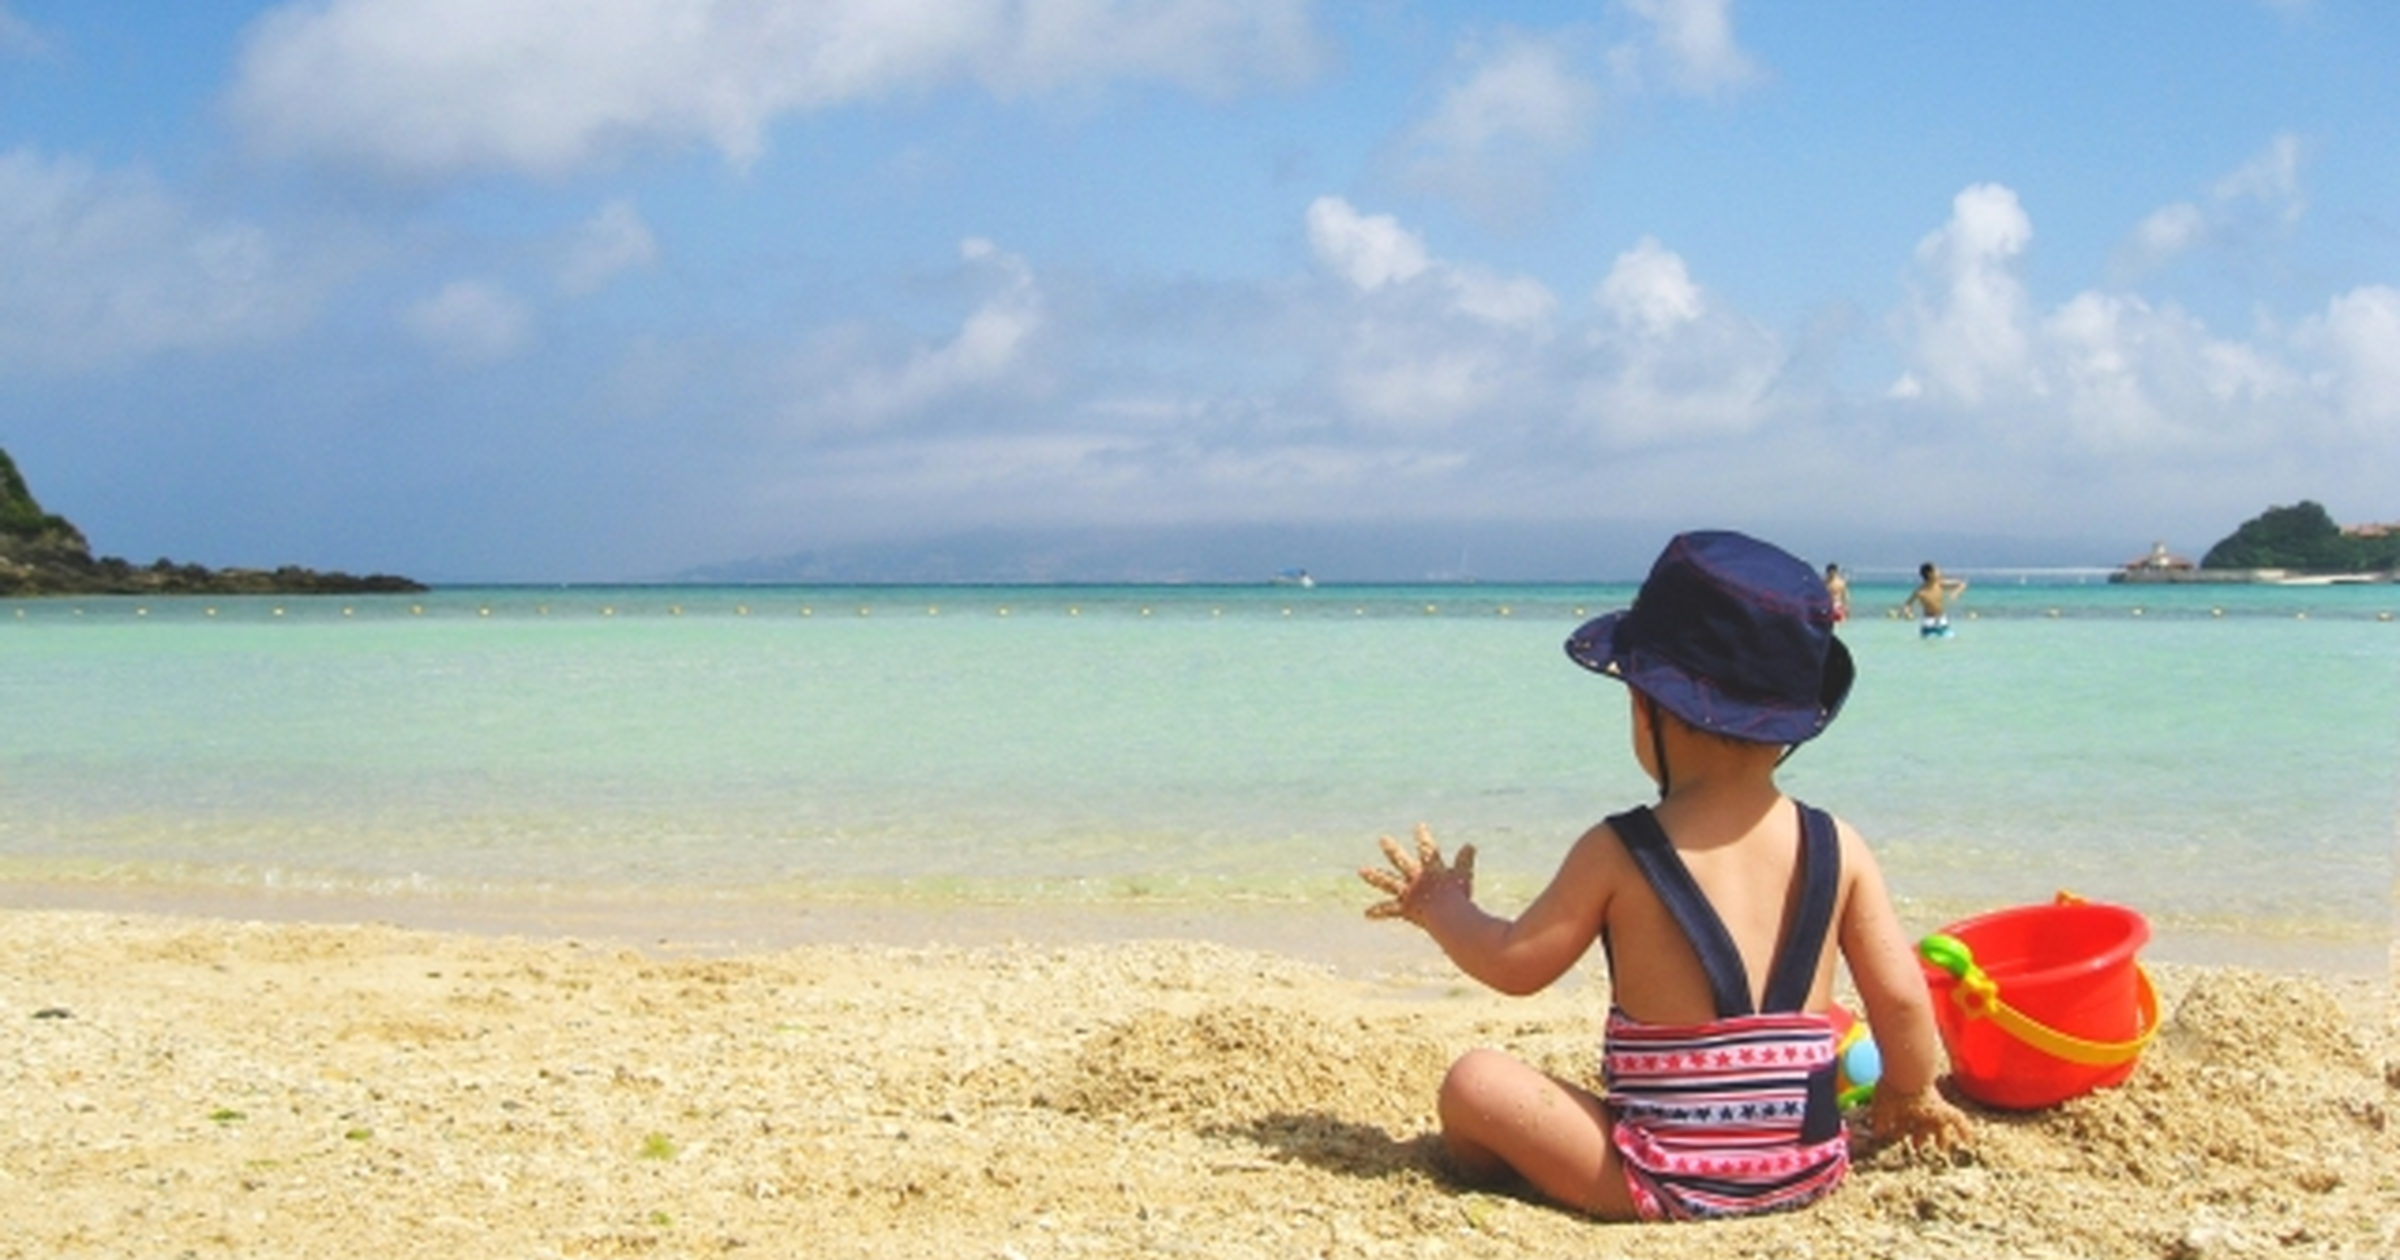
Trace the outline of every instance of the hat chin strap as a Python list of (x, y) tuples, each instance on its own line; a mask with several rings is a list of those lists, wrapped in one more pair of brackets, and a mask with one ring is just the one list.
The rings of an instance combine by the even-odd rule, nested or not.
[(1663, 716), (1661, 706), (1654, 698), (1645, 693), (1642, 697), (1649, 720), (1651, 742), (1657, 774), (1659, 797), (1663, 801), (1668, 794), (1670, 781), (1666, 743), (1663, 732)]
[[(1659, 797), (1663, 801), (1669, 793), (1671, 783), (1666, 742), (1663, 731), (1662, 706), (1652, 697), (1645, 693), (1641, 696), (1650, 724), (1650, 740), (1654, 756)], [(1799, 745), (1795, 743), (1783, 747), (1775, 762), (1778, 768), (1798, 751)]]

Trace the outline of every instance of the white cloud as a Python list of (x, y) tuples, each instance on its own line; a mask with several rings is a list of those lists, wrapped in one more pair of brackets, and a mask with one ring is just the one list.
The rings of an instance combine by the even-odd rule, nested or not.
[(1730, 0), (1618, 0), (1613, 7), (1633, 28), (1629, 37), (1602, 49), (1597, 26), (1580, 23), (1545, 32), (1505, 29), (1469, 38), (1455, 52), (1448, 80), (1425, 115), (1401, 132), (1398, 143), (1400, 176), (1415, 190), (1448, 199), (1487, 221), (1508, 222), (1539, 214), (1550, 201), (1562, 170), (1589, 148), (1613, 100), (1655, 96), (1721, 96), (1741, 89), (1759, 78), (1758, 66), (1736, 41)]
[(1568, 151), (1587, 140), (1600, 99), (1597, 85), (1568, 67), (1566, 51), (1556, 42), (1513, 32), (1471, 51), (1463, 76), (1443, 93), (1430, 115), (1415, 128), (1418, 142), (1438, 152), (1460, 155), (1480, 154), (1499, 144), (1519, 141), (1546, 152)]
[(1702, 295), (1692, 280), (1681, 256), (1662, 248), (1655, 239), (1644, 237), (1632, 250), (1619, 254), (1598, 293), (1599, 301), (1621, 327), (1652, 338), (1668, 335), (1678, 326), (1689, 324), (1701, 316)]
[[(982, 81), (998, 89), (1043, 90), (1067, 84), (1120, 78), (1153, 79), (1211, 95), (1231, 94), (1255, 83), (1293, 83), (1313, 72), (1322, 56), (1305, 0), (1024, 0), (995, 7), (1004, 37), (984, 52)], [(937, 14), (960, 6), (954, 4), (929, 6)]]
[(569, 294), (581, 295), (595, 292), (624, 272), (649, 266), (657, 257), (657, 243), (645, 220), (629, 201), (613, 201), (576, 229), (571, 238), (559, 274), (560, 287)]
[(555, 177), (610, 160), (628, 145), (706, 143), (740, 166), (756, 159), (778, 117), (957, 83), (1009, 94), (1119, 79), (1166, 82), (1197, 91), (1228, 92), (1258, 81), (1290, 81), (1310, 71), (1318, 54), (1302, 0), (1090, 0), (1049, 4), (1009, 0), (776, 0), (700, 6), (679, 0), (332, 0), (276, 8), (249, 30), (230, 97), (231, 115), (256, 146), (270, 154), (358, 166), (402, 179), (432, 179), (488, 169)]
[(76, 370), (166, 351), (211, 349), (271, 339), (305, 320), (313, 307), (315, 286), (264, 231), (241, 220), (207, 221), (148, 175), (134, 170), (103, 171), (76, 160), (48, 160), (27, 149), (0, 153), (0, 361), (42, 370)]
[(2063, 424), (2078, 448), (2111, 454), (2260, 441), (2265, 400), (2289, 394), (2295, 383), (2291, 373), (2256, 348), (2215, 338), (2196, 318), (2173, 306), (2157, 307), (2138, 297), (2086, 291), (2069, 300), (2040, 323), (2039, 345)]
[(2294, 344), (2322, 365), (2312, 375), (2312, 384), (2324, 394), (2349, 432), (2378, 436), (2385, 446), (2400, 446), (2400, 289), (2373, 284), (2333, 297), (2323, 315), (2313, 316), (2294, 330)]
[(489, 363), (507, 359), (524, 349), (532, 339), (532, 316), (525, 304), (499, 285), (477, 280), (459, 280), (448, 283), (432, 295), (406, 308), (400, 315), (401, 326), (428, 347), (450, 359), (464, 363)]
[(1362, 215), (1343, 198), (1322, 195), (1311, 204), (1305, 217), (1309, 241), (1317, 259), (1362, 291), (1372, 292), (1389, 284), (1408, 281), (1423, 273), (1431, 264), (1422, 239), (1402, 227), (1393, 215)]
[(1408, 130), (1403, 139), (1405, 177), (1413, 186), (1454, 200), (1488, 217), (1504, 218), (1525, 214), (1546, 199), (1560, 162), (1586, 148), (1604, 103), (1600, 85), (1575, 68), (1577, 38), (1571, 34), (1541, 36), (1509, 31), (1491, 39), (1472, 41), (1460, 50), (1453, 79), (1425, 117)]
[(2251, 242), (2249, 229), (2261, 220), (2278, 232), (2293, 227), (2305, 214), (2307, 203), (2300, 176), (2304, 147), (2297, 136), (2283, 132), (2233, 171), (2215, 181), (2204, 204), (2175, 202), (2145, 217), (2126, 244), (2119, 248), (2112, 269), (2122, 283), (2137, 279), (2186, 254), (2211, 246), (2243, 247)]
[(1528, 277), (1510, 277), (1434, 260), (1420, 236), (1403, 227), (1393, 215), (1362, 215), (1343, 198), (1327, 195), (1313, 201), (1306, 215), (1309, 242), (1318, 262), (1364, 294), (1423, 279), (1438, 291), (1445, 311), (1488, 324), (1536, 329), (1546, 324), (1557, 303), (1547, 287)]
[(2039, 386), (2029, 372), (2029, 305), (2014, 265), (2033, 237), (2031, 224), (2012, 190), (1996, 184), (1973, 185), (1955, 196), (1950, 222), (1921, 240), (1915, 253), (1920, 279), (1901, 333), (1913, 361), (1906, 387), (1918, 394), (1970, 405), (1980, 403), (1992, 391)]
[(2212, 191), (2219, 202), (2250, 202), (2269, 207), (2276, 217), (2287, 222), (2295, 220), (2305, 211), (2305, 201), (2300, 188), (2299, 171), (2302, 156), (2299, 138), (2288, 132), (2274, 137), (2265, 148), (2234, 171), (2219, 180)]
[(1420, 237), (1389, 215), (1363, 215), (1342, 198), (1324, 195), (1307, 212), (1308, 237), (1319, 265), (1341, 280), (1356, 302), (1344, 307), (1329, 369), (1336, 393), (1360, 420), (1409, 428), (1439, 427), (1474, 413), (1521, 386), (1525, 358), (1547, 342), (1557, 300), (1544, 285), (1528, 277), (1498, 275), (1434, 258)]
[(1680, 256), (1647, 236), (1619, 255), (1593, 296), (1608, 322), (1591, 336), (1592, 360), (1578, 389), (1577, 414), (1607, 444), (1615, 447), (1677, 441), (1749, 431), (1768, 419), (1771, 393), (1786, 356), (1776, 336), (1711, 299)]
[(2137, 226), (2131, 246), (2131, 264), (2136, 271), (2146, 271), (2189, 251), (2205, 240), (2208, 230), (2205, 216), (2198, 207), (2187, 202), (2179, 202), (2162, 208), (2148, 216)]
[[(2285, 334), (2268, 321), (2247, 341), (2219, 336), (2188, 310), (2133, 293), (2086, 290), (2036, 316), (2015, 270), (2033, 230), (2012, 192), (1983, 184), (1960, 193), (1950, 223), (1924, 240), (1916, 255), (1922, 282), (1898, 325), (1909, 365), (1885, 396), (1907, 407), (1941, 410), (1988, 437), (2012, 430), (2026, 444), (2063, 452), (2166, 459), (2199, 454), (2269, 462), (2340, 450), (2348, 459), (2400, 446), (2400, 289), (2368, 285), (2338, 296)], [(2235, 181), (2248, 194), (2262, 188), (2279, 203), (2288, 187), (2278, 159)], [(2158, 233), (2164, 241), (2181, 231), (2181, 216), (2170, 216)]]
[(1737, 45), (1730, 10), (1732, 0), (1624, 0), (1624, 9), (1650, 26), (1643, 39), (1617, 47), (1612, 56), (1621, 71), (1640, 83), (1662, 78), (1673, 90), (1687, 95), (1709, 96), (1745, 87), (1759, 75), (1755, 62)]
[(943, 344), (914, 346), (899, 364), (835, 367), (842, 378), (829, 389), (816, 389), (803, 414), (811, 428), (830, 418), (852, 425), (870, 425), (922, 412), (936, 404), (972, 395), (1017, 395), (1042, 388), (1029, 366), (1029, 354), (1046, 321), (1043, 295), (1024, 259), (1003, 252), (986, 239), (968, 239), (960, 244), (960, 257), (970, 270), (996, 277), (999, 287), (963, 320), (956, 334)]
[(1459, 313), (1486, 324), (1514, 328), (1537, 336), (1546, 330), (1557, 307), (1557, 300), (1546, 285), (1530, 277), (1497, 275), (1475, 268), (1449, 268), (1445, 277), (1452, 295), (1453, 306)]
[(1528, 278), (1497, 276), (1433, 256), (1418, 237), (1388, 215), (1361, 215), (1340, 198), (1324, 197), (1310, 208), (1311, 239), (1323, 268), (1343, 281), (1350, 302), (1312, 317), (1334, 328), (1320, 365), (1342, 418), (1357, 427), (1429, 441), (1449, 431), (1479, 445), (1567, 424), (1602, 449), (1618, 450), (1751, 430), (1769, 418), (1786, 353), (1778, 337), (1712, 299), (1679, 255), (1647, 237), (1619, 255), (1593, 292), (1594, 319), (1576, 335), (1560, 337), (1557, 301), (1547, 288)]

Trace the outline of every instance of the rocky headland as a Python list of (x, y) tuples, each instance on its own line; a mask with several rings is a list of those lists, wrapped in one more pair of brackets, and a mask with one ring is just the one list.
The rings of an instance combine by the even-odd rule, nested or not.
[(8, 453), (0, 449), (0, 598), (104, 594), (145, 595), (289, 595), (415, 592), (428, 588), (410, 578), (381, 574), (362, 576), (286, 565), (272, 569), (214, 568), (162, 559), (143, 567), (114, 556), (94, 556), (84, 533), (63, 517), (43, 511)]

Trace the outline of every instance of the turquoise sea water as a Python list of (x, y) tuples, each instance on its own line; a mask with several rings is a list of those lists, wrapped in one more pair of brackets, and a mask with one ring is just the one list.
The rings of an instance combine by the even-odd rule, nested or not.
[[(1652, 794), (1629, 754), (1624, 691), (1566, 662), (1559, 644), (1581, 617), (1624, 604), (1631, 586), (488, 588), (360, 599), (0, 601), (0, 897), (322, 893), (400, 907), (481, 901), (767, 907), (1024, 907), (1060, 917), (1161, 906), (1192, 919), (1270, 906), (1300, 916), (1354, 916), (1376, 836), (1429, 821), (1446, 844), (1478, 843), (1487, 901), (1521, 901), (1593, 819)], [(1978, 582), (1950, 641), (1920, 642), (1911, 623), (1880, 616), (1902, 589), (1862, 587), (1845, 633), (1862, 677), (1842, 719), (1785, 766), (1787, 788), (1847, 816), (1877, 848), (1910, 918), (1928, 923), (2065, 890), (2140, 906), (2167, 936), (2379, 963), (2392, 925), (2400, 794), (2400, 587), (2131, 587)]]

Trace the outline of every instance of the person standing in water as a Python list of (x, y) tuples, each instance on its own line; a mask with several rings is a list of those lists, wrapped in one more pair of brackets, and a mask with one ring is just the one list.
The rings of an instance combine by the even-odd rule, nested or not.
[(1945, 576), (1933, 562), (1927, 561), (1920, 566), (1920, 584), (1902, 604), (1899, 611), (1904, 615), (1914, 612), (1920, 617), (1920, 635), (1924, 638), (1948, 637), (1952, 632), (1947, 613), (1949, 603), (1963, 594), (1969, 585), (1965, 579)]

